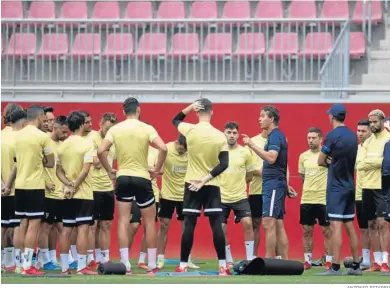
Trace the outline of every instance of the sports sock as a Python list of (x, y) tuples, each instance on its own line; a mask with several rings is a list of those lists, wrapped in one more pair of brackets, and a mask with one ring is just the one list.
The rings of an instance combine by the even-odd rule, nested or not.
[(92, 250), (87, 250), (87, 266), (90, 262), (91, 264), (91, 261), (94, 261), (94, 251)]
[(389, 253), (387, 251), (383, 251), (385, 252), (382, 252), (382, 264), (388, 264), (388, 257)]
[(246, 255), (246, 259), (248, 260), (252, 260), (253, 258), (254, 245), (254, 241), (245, 241)]
[(156, 258), (157, 248), (149, 248), (147, 249), (148, 251), (148, 270), (152, 270), (156, 268)]
[(230, 245), (226, 245), (225, 248), (226, 260), (227, 262), (231, 262), (232, 264), (233, 260), (232, 255), (230, 247)]
[(146, 253), (144, 252), (140, 252), (138, 263), (145, 263)]
[(49, 250), (49, 257), (51, 262), (56, 263), (57, 263), (56, 250)]
[(78, 259), (78, 256), (77, 249), (76, 245), (71, 245), (71, 253), (74, 260), (75, 261), (79, 260)]
[(72, 255), (71, 250), (69, 250), (68, 258), (68, 262), (71, 263), (73, 263), (75, 260)]
[(63, 272), (67, 271), (69, 268), (69, 255), (67, 254), (60, 254), (61, 261), (61, 265), (62, 271)]
[(304, 253), (304, 258), (306, 263), (307, 262), (311, 264), (312, 260), (312, 253)]
[(32, 264), (32, 259), (34, 251), (34, 249), (29, 248), (25, 248), (23, 264), (23, 269), (26, 270), (30, 269)]
[(326, 259), (325, 257), (326, 260), (324, 261), (332, 263), (333, 259), (333, 256), (329, 255), (326, 255)]
[(77, 271), (79, 271), (83, 269), (87, 266), (87, 256), (85, 255), (78, 255)]
[(15, 249), (15, 264), (17, 267), (21, 267), (22, 265), (21, 249)]
[(95, 254), (96, 262), (99, 263), (101, 262), (102, 254), (101, 255), (101, 250), (102, 249), (99, 248), (95, 249)]
[(362, 255), (363, 259), (362, 263), (368, 265), (370, 265), (370, 249), (362, 249)]
[(226, 269), (227, 265), (226, 267), (226, 260), (218, 260), (219, 264), (219, 267), (222, 267)]
[(41, 262), (43, 265), (49, 262), (50, 262), (49, 254), (49, 250), (47, 249), (40, 249), (40, 252)]
[(126, 266), (126, 267), (128, 271), (131, 267), (129, 260), (129, 253), (128, 248), (120, 248), (122, 249), (118, 249), (120, 250), (121, 262), (122, 263)]
[(109, 250), (102, 250), (101, 253), (101, 263), (105, 263), (109, 262), (110, 257), (109, 254)]
[(5, 267), (11, 267), (15, 265), (14, 247), (6, 247), (5, 250)]
[(376, 251), (372, 254), (374, 254), (374, 260), (376, 264), (381, 265), (382, 263), (382, 253), (380, 251)]
[[(158, 262), (159, 261), (164, 260), (164, 255), (163, 254), (159, 254), (157, 257)], [(190, 257), (189, 258), (190, 260)]]

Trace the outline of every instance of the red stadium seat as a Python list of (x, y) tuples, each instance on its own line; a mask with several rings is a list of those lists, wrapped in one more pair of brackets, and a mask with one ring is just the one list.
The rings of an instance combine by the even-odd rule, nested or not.
[(152, 3), (147, 1), (141, 2), (136, 1), (138, 2), (129, 2), (126, 9), (126, 13), (125, 17), (131, 19), (152, 19), (153, 17), (152, 7)]
[(365, 37), (363, 32), (351, 32), (350, 35), (350, 58), (356, 59), (360, 58), (364, 56), (366, 52), (366, 42)]
[(297, 0), (293, 0), (291, 3), (289, 10), (289, 18), (300, 18), (309, 19), (316, 18), (317, 16), (317, 11), (316, 7), (315, 2), (314, 0), (303, 0), (305, 1)]
[(131, 34), (123, 33), (113, 33), (108, 35), (107, 40), (107, 45), (105, 50), (102, 55), (103, 57), (112, 58), (119, 58), (123, 57), (126, 58), (132, 56), (134, 52), (134, 42), (133, 37)]
[(198, 56), (200, 51), (199, 36), (197, 33), (178, 33), (174, 35), (172, 43), (172, 47), (170, 53), (166, 56), (171, 57), (180, 58), (184, 58), (184, 59), (188, 57), (190, 59)]
[(34, 33), (16, 33), (10, 36), (7, 50), (4, 54), (8, 56), (13, 56), (19, 58), (23, 58), (23, 59), (31, 57), (35, 55), (36, 49), (36, 38)]
[[(348, 20), (349, 18), (349, 10), (348, 1), (346, 0), (324, 0), (324, 2), (321, 13), (321, 18), (340, 18)], [(339, 22), (333, 24), (338, 25), (341, 23)], [(331, 24), (333, 23), (329, 23), (327, 24)]]
[(247, 58), (263, 56), (265, 53), (265, 46), (266, 48), (264, 34), (262, 33), (242, 33), (239, 37), (238, 44), (236, 52), (234, 52), (234, 56), (237, 57), (245, 57)]
[(68, 36), (65, 32), (60, 34), (46, 34), (43, 36), (41, 48), (37, 54), (38, 57), (51, 58), (57, 58), (67, 56), (69, 52), (69, 47)]
[[(109, 19), (119, 19), (120, 17), (120, 10), (119, 3), (114, 1), (98, 1), (100, 2), (96, 2), (95, 7), (94, 5), (92, 16), (91, 18), (96, 20)], [(94, 25), (100, 25), (101, 21), (100, 23), (94, 23)]]
[[(371, 10), (371, 17), (368, 16), (369, 10), (369, 5), (367, 0), (365, 11), (367, 20), (371, 19), (373, 25), (374, 24), (375, 25), (381, 22), (383, 18), (382, 5), (381, 1), (372, 1)], [(353, 19), (353, 23), (357, 25), (362, 25), (363, 21), (363, 9), (364, 5), (362, 0), (357, 0), (356, 3), (352, 19)]]
[[(247, 19), (251, 18), (251, 11), (249, 2), (240, 0), (238, 1), (227, 1), (225, 4), (223, 11), (222, 18), (227, 19), (232, 18), (243, 19)], [(230, 23), (232, 24), (236, 26), (240, 26), (245, 23), (234, 23)], [(229, 25), (231, 24), (225, 21), (224, 25)]]
[(87, 19), (88, 17), (88, 10), (87, 3), (83, 1), (75, 2), (70, 2), (64, 2), (61, 8), (60, 18), (71, 19), (83, 19), (83, 18)]
[(304, 49), (304, 50), (300, 52), (300, 56), (306, 57), (307, 58), (322, 59), (326, 58), (327, 55), (331, 53), (333, 45), (333, 42), (331, 33), (327, 32), (314, 32), (308, 34), (305, 40)]
[(192, 5), (190, 13), (190, 18), (197, 19), (214, 19), (218, 18), (218, 14), (217, 5), (215, 1), (197, 1), (192, 4)]
[(232, 35), (229, 33), (211, 33), (206, 36), (204, 43), (204, 46), (202, 54), (205, 59), (209, 59), (218, 58), (222, 59), (232, 55)]
[(80, 58), (91, 58), (95, 56), (99, 56), (101, 47), (101, 43), (100, 34), (94, 33), (80, 33), (76, 35), (73, 45), (72, 52), (72, 56)]
[(180, 1), (173, 1), (175, 2), (169, 1), (163, 1), (162, 3), (161, 1), (157, 14), (157, 18), (162, 19), (181, 19), (185, 18), (185, 10), (184, 3)]
[[(55, 9), (55, 3), (51, 1), (33, 1), (31, 4), (28, 18), (31, 19), (37, 18), (38, 19), (54, 19), (56, 18)], [(47, 24), (37, 23), (31, 23), (31, 25), (39, 25), (48, 26)]]
[[(282, 2), (278, 0), (260, 0), (256, 8), (255, 13), (255, 18), (268, 18), (272, 19), (283, 18), (284, 14), (283, 5), (282, 7)], [(264, 22), (260, 24), (262, 25), (266, 24), (271, 25), (278, 25), (281, 23), (276, 23), (272, 21), (268, 21), (270, 22)]]
[(14, 1), (8, 2), (2, 1), (1, 4), (1, 18), (23, 18), (23, 11), (22, 2), (18, 1)]
[(275, 33), (275, 34), (271, 42), (271, 46), (268, 52), (268, 57), (271, 58), (284, 58), (293, 57), (297, 55), (299, 50), (298, 35), (297, 33)]
[(150, 58), (155, 59), (161, 57), (166, 57), (167, 37), (165, 33), (146, 33), (141, 36), (141, 37), (139, 41), (138, 46), (137, 56), (140, 58)]

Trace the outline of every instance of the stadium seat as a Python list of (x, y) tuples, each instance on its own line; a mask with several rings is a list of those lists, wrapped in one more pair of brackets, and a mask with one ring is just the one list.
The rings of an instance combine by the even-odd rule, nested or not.
[[(34, 18), (41, 19), (55, 19), (56, 17), (55, 7), (55, 3), (51, 1), (33, 1), (31, 4), (28, 17), (30, 19), (36, 19)], [(32, 23), (29, 25), (49, 26), (47, 23), (45, 24), (37, 22), (38, 23)]]
[[(268, 18), (272, 19), (283, 18), (284, 14), (283, 5), (282, 7), (282, 2), (278, 0), (260, 0), (256, 8), (255, 13), (255, 18)], [(272, 22), (274, 21), (270, 21), (268, 22), (264, 22), (260, 24), (262, 25), (278, 25), (281, 23)]]
[(92, 17), (91, 18), (100, 22), (96, 22), (92, 25), (98, 26), (102, 25), (107, 26), (105, 25), (112, 26), (116, 24), (114, 23), (107, 23), (101, 22), (101, 20), (108, 19), (120, 19), (120, 10), (119, 3), (115, 1), (100, 1), (95, 3), (95, 5), (93, 9)]
[[(336, 18), (349, 19), (349, 10), (348, 1), (346, 0), (324, 0), (324, 2), (321, 13), (321, 18), (328, 18), (326, 19), (332, 18)], [(340, 22), (334, 22), (334, 25), (340, 25)], [(333, 23), (326, 23), (330, 25)]]
[[(157, 18), (160, 19), (181, 19), (185, 18), (185, 10), (184, 3), (180, 1), (173, 1), (175, 2), (169, 1), (163, 1), (162, 3), (161, 1), (157, 14)], [(173, 23), (167, 23), (169, 25)]]
[[(190, 13), (190, 18), (195, 19), (214, 19), (218, 18), (218, 11), (216, 2), (212, 1), (202, 2), (204, 1), (197, 1), (192, 4), (192, 5)], [(197, 23), (196, 26), (205, 26), (209, 24), (210, 23)]]
[[(60, 18), (69, 19), (87, 19), (88, 17), (88, 9), (87, 4), (85, 1), (81, 1), (75, 2), (70, 1), (68, 2), (64, 2), (62, 5), (60, 14)], [(82, 23), (66, 23), (65, 26), (74, 26), (79, 25)], [(60, 25), (64, 25), (63, 23), (59, 23)]]
[(8, 45), (7, 49), (4, 53), (4, 55), (12, 57), (21, 58), (25, 59), (34, 56), (36, 51), (36, 37), (34, 33), (16, 33), (11, 35)]
[(211, 33), (206, 36), (204, 43), (204, 46), (202, 54), (205, 59), (212, 59), (216, 58), (223, 59), (227, 57), (225, 56), (231, 56), (232, 54), (232, 35), (229, 33)]
[(101, 47), (101, 43), (100, 34), (94, 33), (80, 33), (76, 35), (73, 45), (72, 50), (72, 55), (73, 57), (82, 58), (91, 58), (95, 56), (99, 56)]
[(9, 19), (16, 18), (23, 18), (23, 11), (22, 2), (18, 1), (14, 1), (8, 2), (2, 1), (1, 4), (1, 18), (11, 18)]
[[(241, 19), (250, 19), (251, 17), (251, 13), (250, 6), (249, 2), (245, 1), (227, 1), (225, 4), (222, 15), (223, 20), (224, 19), (234, 18)], [(246, 23), (234, 23), (226, 22), (221, 25), (225, 25), (230, 26), (230, 24), (234, 25), (235, 26), (241, 26)]]
[(133, 37), (131, 34), (125, 33), (113, 33), (108, 35), (107, 40), (106, 48), (102, 54), (102, 57), (107, 58), (127, 58), (133, 55), (134, 51), (134, 42)]
[(256, 58), (264, 55), (265, 53), (265, 46), (266, 48), (264, 34), (262, 33), (242, 33), (239, 37), (237, 48), (237, 50), (233, 53), (234, 57), (241, 57), (250, 58), (254, 57)]
[[(381, 22), (383, 18), (382, 9), (382, 5), (381, 1), (372, 1), (371, 10), (371, 16), (372, 17), (368, 17), (369, 9), (368, 1), (364, 3), (366, 3), (366, 7), (365, 11), (366, 15), (366, 19), (368, 20), (371, 18), (372, 24), (375, 25)], [(363, 0), (357, 0), (356, 3), (352, 19), (353, 19), (353, 23), (357, 25), (362, 25), (363, 21), (363, 6), (364, 8)]]
[(308, 34), (305, 40), (304, 49), (300, 52), (300, 56), (306, 57), (307, 58), (322, 59), (326, 58), (327, 55), (331, 53), (333, 45), (333, 42), (331, 33), (327, 32), (314, 32)]
[(61, 57), (67, 56), (69, 52), (69, 48), (68, 35), (65, 33), (53, 34), (49, 33), (51, 34), (44, 34), (41, 47), (38, 53), (37, 54), (38, 57), (50, 58), (54, 58), (55, 59)]
[(200, 51), (199, 36), (197, 33), (178, 33), (173, 36), (172, 44), (172, 48), (167, 56), (171, 58), (171, 57), (178, 58), (184, 58), (184, 59), (188, 58), (190, 59), (198, 56)]
[(355, 59), (356, 59), (360, 58), (364, 56), (366, 52), (366, 44), (365, 37), (363, 32), (351, 32), (350, 35), (350, 58)]
[[(153, 17), (153, 12), (152, 3), (147, 1), (141, 2), (136, 1), (132, 2), (129, 2), (126, 8), (125, 17), (125, 18), (130, 19), (152, 19)], [(140, 26), (140, 27), (149, 25), (147, 24), (149, 23), (141, 23), (137, 25), (137, 24), (133, 23), (129, 23), (128, 26)]]
[(166, 56), (167, 46), (167, 37), (165, 33), (146, 33), (141, 36), (141, 37), (138, 44), (138, 49), (137, 53), (136, 53), (139, 58), (150, 58), (155, 59), (163, 56), (164, 57)]
[(305, 1), (297, 0), (292, 0), (289, 10), (288, 18), (295, 18), (312, 19), (317, 17), (317, 12), (316, 5), (314, 0), (303, 0)]
[(297, 33), (275, 33), (275, 34), (271, 42), (271, 46), (267, 54), (269, 58), (284, 58), (293, 57), (297, 55), (299, 50), (298, 35)]

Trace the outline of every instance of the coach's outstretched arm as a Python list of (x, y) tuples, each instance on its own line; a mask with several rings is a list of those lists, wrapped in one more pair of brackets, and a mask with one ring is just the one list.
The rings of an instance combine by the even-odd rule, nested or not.
[(279, 153), (280, 148), (277, 144), (270, 145), (270, 151), (266, 151), (263, 149), (254, 144), (254, 142), (250, 139), (248, 135), (244, 134), (242, 134), (243, 139), (243, 143), (249, 147), (251, 149), (260, 157), (265, 161), (270, 164), (274, 164), (275, 163)]

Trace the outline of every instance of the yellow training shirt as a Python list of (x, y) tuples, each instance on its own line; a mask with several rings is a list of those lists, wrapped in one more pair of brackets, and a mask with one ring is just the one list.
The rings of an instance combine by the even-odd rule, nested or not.
[(222, 203), (234, 203), (247, 198), (246, 191), (246, 173), (251, 172), (255, 169), (256, 165), (256, 161), (249, 150), (239, 145), (234, 148), (229, 148), (229, 166), (221, 175), (220, 185), (221, 189), (221, 199)]
[(141, 177), (150, 180), (150, 175), (148, 171), (148, 157), (149, 145), (158, 135), (157, 131), (152, 126), (135, 119), (128, 119), (121, 122), (112, 127), (107, 133), (105, 139), (111, 142), (115, 147), (118, 166), (117, 177), (124, 175), (125, 176)]
[[(112, 181), (109, 177), (105, 169), (102, 167), (99, 169), (94, 166), (92, 174), (92, 187), (94, 192), (113, 192), (114, 189)], [(94, 157), (97, 157), (97, 151), (103, 141), (103, 137), (101, 136), (100, 132), (96, 131), (91, 131), (91, 133), (94, 132), (90, 137), (92, 141), (94, 148)], [(115, 157), (115, 147), (111, 145), (108, 155), (107, 159), (109, 164), (112, 168)]]
[(304, 175), (304, 180), (302, 196), (301, 200), (301, 204), (319, 204), (326, 205), (326, 191), (327, 185), (328, 169), (324, 167), (318, 165), (318, 159), (320, 152), (313, 152), (309, 150), (300, 155), (299, 160), (299, 173)]
[(175, 146), (175, 142), (171, 142), (167, 144), (168, 153), (166, 159), (164, 163), (164, 170), (162, 178), (162, 184), (161, 197), (164, 199), (174, 201), (183, 201), (184, 193), (184, 187), (185, 183), (184, 179), (187, 171), (188, 159), (188, 154), (186, 153), (180, 155), (177, 151)]
[[(181, 122), (178, 127), (179, 132), (185, 136), (187, 140), (188, 162), (187, 172), (185, 178), (185, 182), (189, 183), (193, 180), (200, 180), (211, 172), (219, 163), (219, 155), (221, 151), (228, 151), (226, 136), (220, 131), (207, 122), (200, 122), (197, 124), (193, 124)], [(208, 182), (204, 185), (209, 185), (220, 186), (220, 175)]]
[[(1, 131), (1, 179), (5, 184), (9, 178), (14, 165), (15, 149), (15, 140), (14, 142), (15, 133), (11, 127), (7, 126)], [(13, 182), (9, 196), (14, 196), (15, 192), (15, 187)]]
[[(64, 186), (62, 182), (60, 181), (56, 175), (56, 164), (55, 167), (51, 168), (44, 168), (44, 172), (45, 182), (47, 184), (54, 184), (56, 189), (52, 192), (47, 189), (45, 189), (45, 196), (46, 198), (55, 199), (63, 199)], [(50, 137), (50, 139), (52, 143), (53, 151), (55, 155), (56, 161), (57, 163), (58, 154), (58, 150), (61, 144), (60, 140), (57, 142), (53, 141)]]
[[(93, 158), (94, 148), (92, 142), (80, 136), (76, 135), (72, 135), (64, 141), (58, 150), (57, 165), (61, 165), (63, 169), (68, 180), (74, 182), (79, 176), (83, 168), (84, 164), (89, 163), (93, 164)], [(73, 198), (76, 199), (89, 200), (93, 200), (92, 179), (92, 171), (90, 170), (86, 178), (80, 185)]]
[(43, 157), (49, 155), (53, 154), (52, 140), (47, 133), (43, 132), (33, 125), (27, 125), (16, 133), (15, 140), (15, 152), (17, 164), (17, 173), (15, 183), (15, 189), (34, 190), (45, 190), (44, 168), (43, 163)]
[(363, 171), (364, 171), (363, 185), (362, 188), (365, 189), (381, 189), (382, 187), (381, 170), (383, 159), (384, 146), (390, 139), (390, 134), (385, 128), (381, 133), (373, 134), (364, 142), (363, 146), (365, 149), (362, 153), (362, 161), (358, 164), (357, 169)]
[[(159, 151), (156, 149), (150, 146), (149, 145), (148, 158), (148, 165), (149, 167), (154, 168), (156, 164), (158, 159)], [(159, 196), (160, 192), (157, 183), (157, 178), (156, 178), (151, 181), (152, 182), (152, 186), (155, 198), (155, 200), (158, 204), (159, 200)]]
[[(260, 176), (253, 175), (253, 179), (250, 183), (249, 190), (249, 195), (261, 195), (262, 193), (262, 177)], [(267, 138), (265, 138), (260, 134), (250, 139), (254, 142), (254, 144), (260, 148), (264, 148)], [(253, 158), (253, 162), (254, 160), (256, 164), (255, 170), (261, 169), (262, 171), (263, 162), (262, 158), (259, 156), (249, 148), (246, 148), (250, 151)]]
[(363, 156), (365, 155), (364, 151), (365, 149), (362, 144), (359, 144), (358, 146), (358, 150), (357, 155), (355, 168), (356, 172), (356, 201), (362, 201), (362, 196), (363, 182), (365, 173), (366, 172), (362, 170), (357, 168), (359, 165), (363, 160)]

